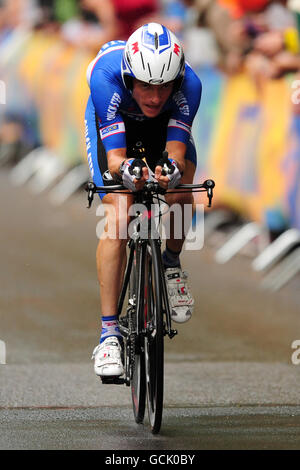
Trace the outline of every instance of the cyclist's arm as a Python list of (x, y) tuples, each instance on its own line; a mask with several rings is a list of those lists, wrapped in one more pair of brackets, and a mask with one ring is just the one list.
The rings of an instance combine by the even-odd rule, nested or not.
[(95, 68), (91, 73), (89, 81), (90, 81), (91, 98), (93, 103), (98, 121), (101, 140), (105, 148), (107, 155), (110, 150), (121, 149), (126, 147), (125, 125), (122, 117), (119, 111), (119, 107), (122, 100), (122, 90), (114, 75), (107, 70), (103, 70), (103, 68), (97, 68), (98, 63), (96, 63)]
[(190, 67), (187, 64), (186, 69), (186, 75), (182, 87), (173, 97), (173, 110), (168, 125), (166, 149), (169, 153), (169, 157), (175, 160), (181, 173), (184, 173), (185, 167), (185, 157), (187, 146), (191, 133), (192, 124), (200, 103), (202, 90), (202, 85), (200, 80)]
[(166, 144), (166, 149), (168, 153), (170, 158), (174, 159), (181, 173), (184, 173), (185, 168), (185, 164), (186, 144), (182, 142), (173, 140), (175, 141), (168, 141)]
[(108, 169), (113, 177), (119, 177), (121, 176), (120, 171), (120, 166), (127, 158), (126, 152), (126, 148), (115, 148), (117, 149), (112, 149), (107, 152)]

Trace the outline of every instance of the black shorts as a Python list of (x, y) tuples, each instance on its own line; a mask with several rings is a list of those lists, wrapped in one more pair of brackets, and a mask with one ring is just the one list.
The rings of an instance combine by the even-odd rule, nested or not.
[[(162, 158), (162, 154), (166, 147), (167, 131), (170, 116), (170, 112), (166, 112), (155, 118), (139, 121), (129, 118), (125, 115), (122, 115), (125, 124), (126, 136), (127, 158), (135, 158), (136, 156), (134, 150), (142, 148), (145, 150), (146, 160), (149, 167), (154, 172), (157, 161)], [(100, 137), (99, 128), (98, 131), (98, 162), (100, 169), (102, 175), (108, 169), (106, 153), (105, 149)], [(190, 160), (196, 165), (196, 153), (193, 141), (191, 139), (187, 149), (186, 158)]]

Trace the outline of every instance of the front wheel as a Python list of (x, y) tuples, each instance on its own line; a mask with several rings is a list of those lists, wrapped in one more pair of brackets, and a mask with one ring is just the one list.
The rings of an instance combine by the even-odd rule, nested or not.
[[(132, 323), (131, 328), (132, 332), (131, 351), (132, 374), (131, 383), (131, 391), (133, 410), (136, 423), (142, 423), (144, 418), (145, 411), (146, 391), (145, 366), (145, 357), (143, 345), (137, 344), (138, 337), (136, 333), (137, 323), (137, 309), (135, 306), (135, 310), (132, 314)], [(129, 286), (129, 296), (133, 302), (137, 305), (138, 279), (138, 266), (142, 261), (141, 256), (141, 252), (138, 248), (134, 255)]]
[(145, 362), (147, 401), (149, 419), (152, 433), (155, 434), (159, 432), (161, 426), (163, 407), (164, 366), (164, 351), (163, 318), (162, 302), (161, 281), (161, 277), (163, 274), (161, 264), (161, 251), (157, 240), (149, 240), (148, 250), (145, 261), (145, 322), (146, 326), (145, 347)]

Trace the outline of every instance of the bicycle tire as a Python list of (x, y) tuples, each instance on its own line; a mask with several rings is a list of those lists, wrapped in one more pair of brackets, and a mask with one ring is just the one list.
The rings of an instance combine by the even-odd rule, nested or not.
[(158, 241), (150, 239), (149, 243), (151, 255), (146, 257), (145, 270), (148, 270), (146, 281), (147, 281), (147, 323), (145, 341), (145, 358), (146, 380), (147, 402), (149, 420), (152, 433), (156, 434), (160, 431), (162, 419), (163, 407), (164, 373), (164, 344), (163, 319), (161, 282), (162, 268), (160, 247)]
[[(133, 364), (133, 369), (131, 383), (131, 391), (133, 411), (136, 423), (142, 423), (144, 419), (146, 403), (146, 389), (145, 366), (145, 356), (143, 346), (144, 345), (136, 344), (137, 336), (135, 332), (132, 339), (134, 350), (134, 357), (132, 358)], [(140, 258), (141, 255), (140, 250), (137, 250), (134, 256), (129, 285), (129, 296), (132, 298), (134, 294), (136, 299), (137, 299), (138, 289), (138, 267), (141, 261)], [(133, 323), (132, 328), (136, 330), (136, 323), (137, 307), (136, 308), (132, 316)]]

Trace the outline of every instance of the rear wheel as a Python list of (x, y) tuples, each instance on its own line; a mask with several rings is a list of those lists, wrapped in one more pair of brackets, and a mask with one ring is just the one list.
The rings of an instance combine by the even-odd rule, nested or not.
[(159, 432), (161, 426), (163, 407), (164, 358), (163, 321), (162, 300), (160, 276), (161, 276), (161, 253), (157, 240), (149, 240), (148, 250), (145, 261), (145, 311), (146, 325), (145, 348), (145, 362), (147, 401), (149, 419), (152, 433), (155, 434)]

